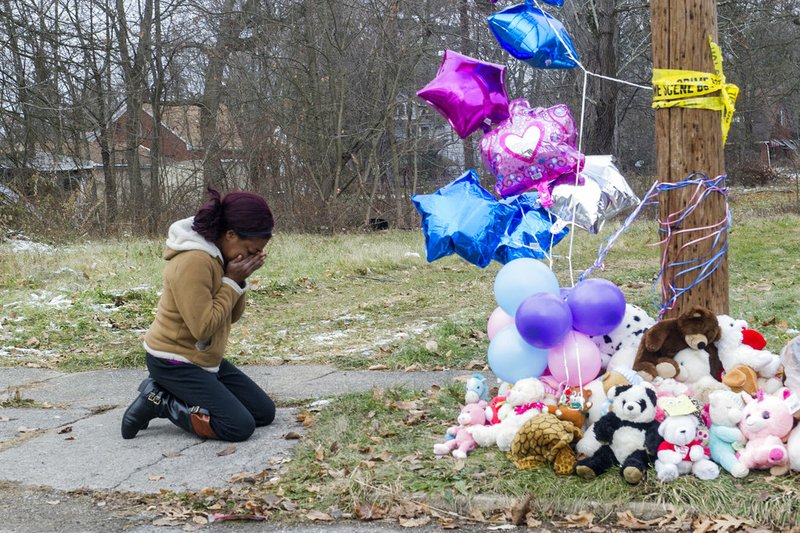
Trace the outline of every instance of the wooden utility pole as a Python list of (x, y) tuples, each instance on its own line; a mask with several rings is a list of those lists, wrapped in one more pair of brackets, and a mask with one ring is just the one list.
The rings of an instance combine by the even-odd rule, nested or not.
[[(724, 173), (724, 157), (721, 128), (721, 112), (675, 107), (655, 110), (657, 178), (661, 183), (682, 181), (695, 172), (701, 172), (713, 179)], [(717, 42), (716, 0), (651, 0), (652, 47), (654, 68), (691, 70), (712, 73), (714, 69), (708, 39), (709, 35)], [(673, 317), (695, 305), (702, 305), (717, 314), (727, 314), (729, 309), (728, 257), (724, 257), (712, 275), (684, 294), (664, 316)], [(698, 230), (675, 234), (662, 251), (666, 256), (665, 265), (697, 260), (710, 254), (713, 239), (706, 239), (684, 248), (685, 244), (694, 241), (713, 230)], [(724, 219), (726, 200), (722, 194), (711, 194), (676, 230), (708, 227)], [(696, 187), (684, 187), (673, 191), (659, 193), (660, 219), (664, 220), (671, 214), (682, 210), (688, 205)], [(688, 286), (696, 275), (690, 274), (687, 279), (675, 276), (687, 266), (666, 268), (662, 275), (662, 286), (667, 287), (674, 282), (676, 286)]]

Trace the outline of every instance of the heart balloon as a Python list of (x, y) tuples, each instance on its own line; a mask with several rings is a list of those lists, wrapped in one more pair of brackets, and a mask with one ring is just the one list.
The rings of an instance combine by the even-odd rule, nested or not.
[(551, 187), (560, 178), (573, 179), (585, 159), (575, 147), (576, 131), (574, 120), (567, 106), (561, 103), (549, 108), (531, 108), (525, 99), (515, 99), (509, 106), (510, 116), (495, 129), (485, 134), (479, 144), (484, 165), (497, 179), (495, 190), (503, 197), (519, 194), (534, 188), (539, 192), (541, 206), (548, 207), (552, 204)]

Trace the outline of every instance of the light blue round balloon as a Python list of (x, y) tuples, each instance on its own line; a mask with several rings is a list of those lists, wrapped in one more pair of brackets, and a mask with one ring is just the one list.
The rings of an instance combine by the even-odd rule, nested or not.
[(514, 384), (521, 379), (541, 376), (548, 364), (548, 350), (536, 348), (527, 343), (520, 335), (514, 325), (510, 324), (496, 333), (489, 345), (488, 352), (488, 364), (493, 373), (500, 379), (508, 383)]
[(508, 314), (513, 317), (522, 301), (535, 293), (547, 293), (560, 296), (560, 290), (557, 278), (550, 268), (544, 263), (538, 260), (530, 258), (519, 258), (511, 261), (502, 267), (495, 278), (494, 287), (494, 292), (497, 304)]

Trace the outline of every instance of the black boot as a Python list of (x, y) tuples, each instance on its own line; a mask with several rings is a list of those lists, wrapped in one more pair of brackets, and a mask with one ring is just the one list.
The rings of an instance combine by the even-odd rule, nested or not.
[(135, 437), (139, 430), (147, 428), (149, 421), (155, 418), (167, 418), (179, 427), (200, 437), (208, 439), (218, 439), (210, 424), (210, 416), (207, 410), (199, 407), (191, 407), (165, 390), (150, 378), (146, 378), (139, 386), (140, 395), (128, 408), (123, 416), (122, 425), (122, 438), (129, 439)]
[(170, 419), (175, 425), (202, 438), (209, 439), (219, 439), (210, 424), (211, 418), (207, 410), (199, 407), (191, 407), (182, 401), (169, 394), (165, 394), (162, 399), (162, 405), (164, 409), (164, 416)]
[(122, 419), (121, 431), (123, 439), (130, 439), (136, 436), (139, 430), (147, 428), (150, 420), (162, 416), (161, 412), (163, 411), (161, 404), (164, 391), (157, 384), (153, 379), (149, 377), (142, 381), (138, 388), (140, 394), (126, 410)]

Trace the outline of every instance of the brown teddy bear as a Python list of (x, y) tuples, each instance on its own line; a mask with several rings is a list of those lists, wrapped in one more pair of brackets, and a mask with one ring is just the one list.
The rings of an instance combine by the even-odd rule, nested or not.
[(716, 379), (720, 379), (723, 368), (719, 359), (715, 343), (721, 337), (721, 330), (716, 315), (706, 308), (696, 305), (676, 318), (664, 319), (652, 326), (644, 333), (632, 368), (649, 381), (658, 376), (665, 378), (673, 378), (679, 374), (679, 366), (673, 359), (674, 355), (683, 349), (688, 347), (698, 350), (706, 350), (709, 354), (709, 362), (712, 376)]

